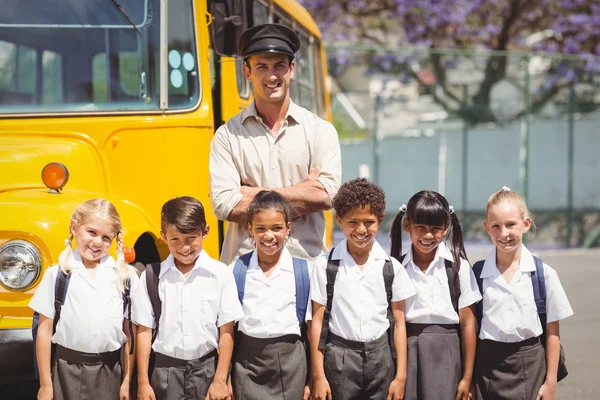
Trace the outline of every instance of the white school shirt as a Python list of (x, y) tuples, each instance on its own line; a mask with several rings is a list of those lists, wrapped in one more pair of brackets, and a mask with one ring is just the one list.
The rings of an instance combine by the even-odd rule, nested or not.
[[(453, 256), (444, 241), (436, 249), (434, 258), (426, 271), (422, 272), (413, 261), (412, 245), (406, 254), (402, 263), (415, 287), (417, 294), (406, 300), (405, 306), (407, 323), (435, 324), (459, 324), (459, 316), (453, 308), (445, 265), (445, 260), (453, 261)], [(478, 302), (482, 297), (479, 291), (474, 273), (467, 260), (461, 259), (460, 269), (458, 274), (460, 290), (458, 305), (459, 310)]]
[[(60, 317), (52, 342), (76, 351), (90, 353), (99, 353), (119, 350), (126, 341), (126, 336), (123, 330), (123, 321), (127, 314), (123, 307), (123, 294), (119, 291), (116, 281), (116, 262), (109, 254), (101, 259), (93, 279), (83, 264), (79, 251), (74, 250), (67, 260), (68, 264), (71, 268), (71, 275)], [(55, 316), (54, 302), (56, 278), (60, 270), (59, 265), (54, 265), (46, 271), (29, 304), (33, 310), (51, 319)], [(133, 301), (133, 293), (139, 289), (139, 280), (134, 268), (130, 267), (131, 295)]]
[[(239, 322), (238, 329), (246, 335), (257, 338), (269, 338), (292, 334), (300, 335), (300, 329), (296, 311), (296, 290), (292, 256), (288, 250), (284, 247), (278, 264), (268, 278), (267, 278), (258, 264), (257, 252), (254, 251), (249, 262), (244, 291), (243, 306), (244, 316)], [(309, 295), (306, 314), (306, 321), (312, 320), (312, 309)], [(235, 262), (230, 265), (230, 271), (234, 270)], [(309, 278), (311, 269), (309, 266)]]
[[(534, 296), (531, 275), (536, 269), (532, 255), (526, 247), (522, 245), (520, 265), (508, 285), (496, 266), (496, 249), (489, 253), (482, 270), (481, 277), (483, 281), (483, 313), (482, 324), (479, 335), (480, 339), (487, 339), (496, 341), (514, 343), (542, 335), (542, 327), (537, 312)], [(544, 263), (544, 272), (546, 287), (546, 307), (548, 323), (560, 320), (573, 315), (573, 311), (555, 270)]]
[[(218, 347), (219, 332), (218, 327), (243, 317), (243, 312), (237, 297), (237, 290), (233, 275), (226, 265), (212, 258), (202, 249), (191, 272), (187, 278), (176, 268), (173, 255), (169, 255), (161, 264), (159, 276), (158, 292), (162, 308), (157, 337), (152, 347), (154, 351), (183, 360), (190, 360), (199, 358)], [(155, 329), (154, 315), (146, 284), (145, 270), (140, 277), (141, 302), (134, 303), (132, 318), (134, 323)]]
[[(347, 240), (343, 239), (333, 250), (332, 260), (340, 260), (339, 268), (334, 287), (333, 301), (329, 321), (329, 332), (348, 340), (366, 342), (374, 340), (382, 336), (390, 326), (387, 317), (388, 305), (383, 276), (383, 268), (385, 261), (390, 259), (378, 242), (374, 241), (372, 249), (362, 271), (347, 250)], [(311, 283), (311, 297), (313, 301), (326, 306), (327, 300), (326, 284), (327, 282), (326, 271), (329, 254), (325, 254), (315, 260)], [(395, 258), (390, 258), (393, 264), (394, 278), (392, 286), (392, 302), (402, 301), (414, 295), (415, 289), (403, 267)]]

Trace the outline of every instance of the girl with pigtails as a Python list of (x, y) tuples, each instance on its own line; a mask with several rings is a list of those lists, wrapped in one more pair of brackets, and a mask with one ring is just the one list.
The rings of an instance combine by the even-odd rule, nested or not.
[[(134, 269), (125, 263), (123, 252), (122, 226), (118, 212), (112, 203), (103, 199), (91, 199), (78, 206), (71, 217), (66, 247), (59, 257), (59, 263), (47, 269), (29, 305), (35, 312), (34, 321), (38, 318), (34, 347), (40, 382), (38, 399), (72, 400), (79, 399), (130, 399), (130, 383), (134, 363), (133, 344), (130, 340), (135, 334), (135, 327), (128, 321), (130, 308), (126, 307), (130, 300), (129, 293), (134, 293), (139, 281)], [(108, 253), (112, 243), (117, 240), (117, 260), (113, 259)], [(65, 294), (58, 301), (63, 305), (57, 307), (55, 290)]]
[[(463, 400), (472, 399), (471, 389), (476, 345), (476, 328), (475, 305), (481, 298), (475, 277), (466, 256), (460, 223), (453, 208), (443, 196), (437, 192), (425, 190), (413, 195), (407, 204), (402, 206), (392, 225), (391, 234), (391, 256), (397, 258), (405, 268), (417, 291), (416, 295), (405, 300), (405, 316), (407, 328), (407, 374), (404, 400), (446, 400), (450, 399)], [(402, 230), (408, 233), (411, 244), (403, 255), (402, 249)]]

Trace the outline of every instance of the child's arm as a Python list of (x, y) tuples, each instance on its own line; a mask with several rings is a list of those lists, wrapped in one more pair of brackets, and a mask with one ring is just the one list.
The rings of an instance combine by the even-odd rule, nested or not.
[(332, 398), (331, 389), (324, 372), (324, 355), (323, 351), (319, 349), (319, 344), (325, 309), (325, 306), (312, 300), (312, 311), (313, 313), (310, 334), (311, 362), (312, 366), (313, 388), (312, 398), (315, 400), (331, 400)]
[(150, 357), (152, 342), (152, 329), (143, 325), (139, 325), (137, 329), (136, 338), (136, 346), (135, 353), (138, 369), (137, 373), (138, 385), (138, 399), (143, 400), (156, 400), (155, 395), (150, 383), (148, 374)]
[(547, 369), (545, 382), (541, 387), (535, 400), (543, 399), (544, 400), (554, 400), (557, 381), (557, 375), (560, 352), (559, 320), (546, 324), (546, 359)]
[(38, 329), (35, 346), (36, 346), (37, 363), (39, 371), (40, 383), (40, 387), (38, 395), (39, 400), (53, 399), (53, 387), (51, 373), (51, 343), (53, 327), (53, 320), (39, 313), (39, 320)]
[(208, 389), (207, 399), (214, 400), (228, 399), (229, 397), (228, 379), (229, 367), (231, 362), (234, 344), (234, 320), (219, 327), (219, 352), (218, 361), (213, 381)]
[(456, 398), (456, 400), (467, 400), (470, 392), (476, 351), (476, 339), (477, 341), (476, 330), (475, 303), (467, 307), (464, 307), (459, 310), (459, 315), (461, 334), (461, 340), (463, 364), (463, 377), (459, 383)]
[[(123, 358), (123, 379), (120, 391), (120, 400), (128, 400), (130, 397), (130, 389), (131, 379), (135, 363), (135, 347), (132, 352), (130, 351), (132, 342), (130, 338), (135, 337), (137, 330), (137, 325), (132, 324), (132, 332), (129, 328), (129, 320), (125, 319), (123, 321), (123, 331), (126, 333), (127, 339), (122, 349), (123, 353), (122, 360)], [(134, 342), (134, 348), (135, 346), (135, 340)]]
[(404, 301), (396, 301), (391, 303), (392, 312), (395, 320), (394, 329), (394, 346), (396, 353), (396, 374), (388, 390), (386, 400), (401, 400), (404, 396), (407, 371), (407, 339), (404, 306)]

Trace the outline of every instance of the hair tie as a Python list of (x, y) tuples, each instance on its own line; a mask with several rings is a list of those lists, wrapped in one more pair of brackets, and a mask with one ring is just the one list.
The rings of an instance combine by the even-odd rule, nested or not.
[(454, 212), (454, 208), (451, 204), (449, 207), (449, 214), (453, 214)]
[(511, 189), (509, 187), (505, 186), (503, 186), (502, 189), (502, 191), (511, 191)]
[(65, 238), (64, 244), (65, 242), (65, 246), (70, 246), (72, 242), (70, 238), (66, 239)]
[(407, 208), (406, 204), (402, 204), (399, 209), (400, 212), (404, 212), (405, 214), (407, 212)]

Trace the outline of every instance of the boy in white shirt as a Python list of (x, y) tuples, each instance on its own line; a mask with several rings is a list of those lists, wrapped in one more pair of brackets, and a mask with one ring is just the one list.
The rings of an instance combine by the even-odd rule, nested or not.
[[(204, 400), (207, 396), (211, 399), (231, 399), (231, 394), (227, 384), (228, 372), (233, 349), (234, 322), (244, 316), (238, 298), (233, 275), (225, 265), (211, 258), (202, 248), (202, 243), (209, 231), (202, 204), (192, 197), (181, 197), (170, 200), (163, 205), (161, 216), (161, 236), (168, 246), (171, 254), (159, 265), (148, 265), (141, 277), (142, 301), (133, 307), (133, 320), (139, 324), (137, 348), (139, 399), (193, 399)], [(154, 351), (153, 365), (150, 365), (150, 350)]]
[[(311, 280), (311, 293), (313, 316), (310, 339), (314, 383), (313, 398), (319, 400), (332, 399), (399, 399), (403, 398), (406, 375), (406, 332), (404, 314), (404, 300), (414, 295), (415, 290), (405, 270), (397, 260), (389, 257), (375, 239), (385, 211), (385, 194), (380, 187), (364, 179), (355, 179), (342, 185), (333, 201), (337, 221), (347, 237), (327, 254), (316, 259)], [(393, 333), (391, 341), (388, 335), (389, 329)], [(393, 355), (395, 351), (397, 359), (394, 365)]]

